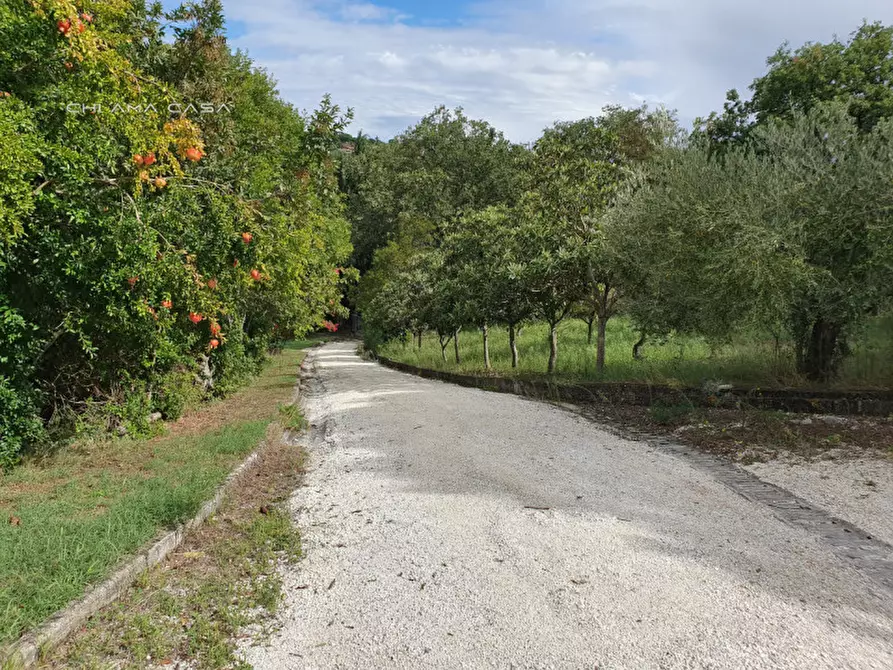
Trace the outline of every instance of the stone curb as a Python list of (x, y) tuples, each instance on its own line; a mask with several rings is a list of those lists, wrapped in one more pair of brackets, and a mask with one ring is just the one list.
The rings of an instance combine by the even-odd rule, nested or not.
[(42, 656), (59, 645), (91, 616), (118, 598), (140, 574), (164, 560), (182, 544), (187, 534), (206, 520), (220, 507), (226, 493), (236, 479), (256, 462), (265, 443), (261, 443), (227, 478), (218, 488), (214, 496), (205, 502), (194, 517), (163, 536), (148, 548), (141, 551), (110, 577), (94, 587), (85, 595), (51, 617), (35, 630), (24, 635), (0, 654), (0, 668), (7, 670), (17, 670), (30, 667)]

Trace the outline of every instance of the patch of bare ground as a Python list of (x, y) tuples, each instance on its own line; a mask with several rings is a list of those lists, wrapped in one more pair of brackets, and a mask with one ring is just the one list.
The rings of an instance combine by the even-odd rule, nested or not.
[(841, 460), (866, 457), (888, 459), (893, 463), (893, 419), (879, 417), (808, 415), (750, 409), (695, 408), (687, 405), (652, 407), (593, 405), (583, 407), (584, 414), (621, 432), (659, 434), (743, 465), (776, 459), (813, 460)]

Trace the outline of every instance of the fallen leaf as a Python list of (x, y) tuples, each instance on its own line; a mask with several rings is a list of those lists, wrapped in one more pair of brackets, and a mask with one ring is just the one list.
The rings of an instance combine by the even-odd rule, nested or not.
[(8, 523), (13, 526), (20, 526), (21, 524), (21, 519), (15, 515), (11, 515), (8, 520)]

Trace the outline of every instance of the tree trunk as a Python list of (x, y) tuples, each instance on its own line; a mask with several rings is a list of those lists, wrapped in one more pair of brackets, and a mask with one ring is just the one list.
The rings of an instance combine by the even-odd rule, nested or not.
[(438, 333), (439, 340), (441, 348), (442, 360), (444, 365), (447, 361), (445, 353), (445, 350), (449, 343), (450, 339), (448, 336), (446, 340), (442, 334)]
[(641, 348), (645, 343), (647, 336), (643, 331), (640, 335), (640, 339), (635, 343), (633, 347), (632, 354), (634, 360), (642, 360), (643, 357), (640, 351)]
[(420, 350), (422, 347), (423, 330), (419, 330), (418, 332), (417, 330), (417, 348)]
[(606, 330), (607, 322), (607, 318), (599, 318), (597, 332), (597, 353), (596, 368), (599, 375), (603, 374), (605, 365)]
[(483, 346), (484, 365), (486, 370), (491, 370), (491, 364), (489, 348), (489, 329), (487, 324), (485, 323), (482, 328)]
[(587, 344), (590, 345), (592, 344), (593, 332), (594, 323), (595, 323), (597, 315), (596, 311), (594, 311), (585, 319), (587, 323)]
[(550, 374), (554, 373), (557, 361), (558, 346), (557, 329), (557, 323), (553, 324), (550, 324), (550, 355), (548, 363), (547, 373)]
[(801, 372), (805, 374), (810, 381), (825, 382), (833, 377), (839, 357), (841, 328), (836, 324), (820, 319), (813, 324), (802, 358)]
[(454, 333), (453, 337), (454, 345), (454, 350), (456, 366), (461, 364), (459, 349), (459, 328)]
[(605, 365), (606, 328), (609, 317), (610, 319), (608, 302), (610, 294), (610, 288), (606, 283), (603, 294), (600, 297), (598, 308), (598, 320), (596, 370), (599, 375), (603, 374)]
[(513, 369), (518, 367), (519, 358), (516, 337), (515, 324), (509, 324), (509, 339), (512, 361), (512, 367)]

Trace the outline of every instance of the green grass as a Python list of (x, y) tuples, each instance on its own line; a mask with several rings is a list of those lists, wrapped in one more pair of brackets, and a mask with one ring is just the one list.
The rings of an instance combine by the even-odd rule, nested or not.
[(228, 400), (213, 403), (170, 426), (169, 435), (149, 440), (127, 439), (79, 443), (43, 460), (31, 459), (0, 478), (0, 645), (10, 642), (83, 593), (86, 586), (101, 580), (123, 559), (159, 534), (192, 516), (238, 463), (261, 442), (270, 423), (277, 418), (279, 405), (290, 398), (303, 352), (294, 344), (275, 357), (251, 385)]
[[(559, 325), (559, 349), (556, 377), (572, 381), (632, 381), (685, 386), (698, 386), (709, 381), (764, 387), (812, 386), (796, 373), (791, 349), (783, 346), (777, 351), (773, 340), (742, 336), (714, 350), (702, 339), (688, 336), (672, 336), (661, 341), (649, 340), (641, 350), (645, 360), (633, 360), (632, 349), (639, 336), (628, 320), (619, 317), (609, 321), (606, 340), (606, 368), (602, 377), (596, 374), (595, 345), (587, 345), (587, 325), (579, 320), (567, 320)], [(893, 330), (893, 316), (874, 319), (853, 342), (853, 355), (844, 362), (839, 379), (832, 386), (840, 388), (893, 388), (893, 358), (889, 354)], [(455, 365), (452, 342), (447, 349), (447, 363), (443, 363), (436, 335), (426, 333), (420, 350), (410, 341), (392, 341), (380, 348), (381, 355), (403, 362), (432, 369), (484, 373), (482, 337), (478, 331), (465, 331), (460, 334), (461, 367)], [(494, 371), (501, 375), (540, 376), (545, 373), (549, 354), (548, 327), (540, 322), (524, 326), (518, 341), (520, 361), (517, 371), (512, 369), (506, 329), (491, 328), (490, 353)]]
[(190, 667), (201, 669), (251, 668), (238, 658), (237, 638), (249, 629), (263, 637), (271, 632), (272, 618), (284, 596), (278, 566), (282, 561), (295, 562), (301, 555), (300, 536), (286, 512), (272, 508), (266, 516), (255, 513), (253, 519), (239, 518), (228, 523), (224, 533), (217, 518), (208, 521), (213, 530), (198, 543), (202, 550), (179, 553), (176, 569), (156, 569), (143, 574), (127, 594), (93, 618), (82, 632), (75, 636), (61, 652), (49, 658), (41, 668), (71, 668), (145, 667), (151, 663), (179, 667), (175, 660), (187, 660)]

